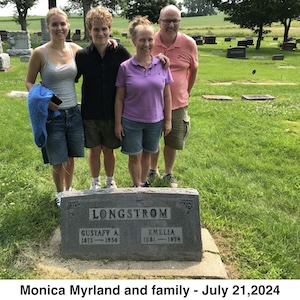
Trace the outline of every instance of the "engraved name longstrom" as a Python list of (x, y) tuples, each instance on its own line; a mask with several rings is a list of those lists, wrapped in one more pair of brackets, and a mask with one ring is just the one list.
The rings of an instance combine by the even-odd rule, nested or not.
[(89, 220), (99, 221), (100, 220), (137, 220), (142, 219), (140, 220), (151, 219), (171, 219), (171, 211), (170, 207), (157, 207), (139, 208), (133, 207), (135, 208), (89, 208)]

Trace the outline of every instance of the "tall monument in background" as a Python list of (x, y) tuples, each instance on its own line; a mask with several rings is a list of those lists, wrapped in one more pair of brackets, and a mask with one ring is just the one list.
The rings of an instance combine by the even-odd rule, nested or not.
[[(45, 18), (40, 19), (41, 23), (42, 39), (41, 44), (44, 44), (50, 40), (50, 35), (48, 31), (46, 29), (46, 23)], [(50, 9), (54, 7), (56, 7), (56, 0), (48, 0), (48, 9)]]
[(48, 0), (48, 8), (50, 9), (57, 6), (56, 4), (56, 0)]

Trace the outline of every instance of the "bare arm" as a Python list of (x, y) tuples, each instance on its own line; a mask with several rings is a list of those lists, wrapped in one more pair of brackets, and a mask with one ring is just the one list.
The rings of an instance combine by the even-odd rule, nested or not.
[(74, 43), (71, 43), (71, 45), (74, 56), (75, 57), (77, 51), (81, 49), (82, 49), (82, 47)]
[(115, 101), (115, 133), (116, 137), (122, 140), (122, 137), (125, 135), (124, 132), (121, 122), (122, 115), (123, 111), (124, 101), (126, 90), (126, 88), (124, 87), (117, 87)]
[(32, 88), (33, 85), (35, 84), (38, 73), (40, 72), (44, 63), (44, 58), (42, 52), (40, 48), (36, 48), (33, 52), (30, 59), (28, 67), (27, 76), (26, 75), (25, 85), (28, 91)]
[(194, 84), (196, 80), (197, 72), (198, 68), (194, 68), (196, 69), (191, 69), (189, 70), (188, 85), (188, 93), (190, 94), (191, 91)]
[(164, 91), (164, 129), (163, 127), (164, 134), (165, 136), (170, 133), (170, 132), (172, 128), (172, 121), (171, 123), (172, 115), (172, 100), (170, 88), (170, 86), (169, 84), (165, 86)]

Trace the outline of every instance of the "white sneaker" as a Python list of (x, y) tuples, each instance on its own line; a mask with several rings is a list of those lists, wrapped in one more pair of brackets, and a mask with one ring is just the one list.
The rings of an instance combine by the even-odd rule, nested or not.
[(94, 179), (91, 183), (90, 188), (90, 190), (96, 190), (101, 189), (101, 185), (100, 181), (94, 181)]
[(77, 190), (71, 187), (67, 190), (68, 189), (64, 188), (64, 191), (75, 191)]
[(62, 192), (58, 192), (56, 193), (55, 202), (58, 207), (62, 206), (61, 205)]
[(116, 182), (113, 180), (109, 182), (107, 180), (106, 184), (106, 188), (117, 188)]

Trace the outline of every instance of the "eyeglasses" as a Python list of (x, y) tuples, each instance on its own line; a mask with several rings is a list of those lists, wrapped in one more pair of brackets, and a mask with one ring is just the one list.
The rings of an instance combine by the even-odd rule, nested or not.
[(172, 24), (177, 24), (182, 20), (178, 19), (164, 19), (166, 20), (161, 19), (159, 19), (165, 23), (169, 24), (174, 23)]

